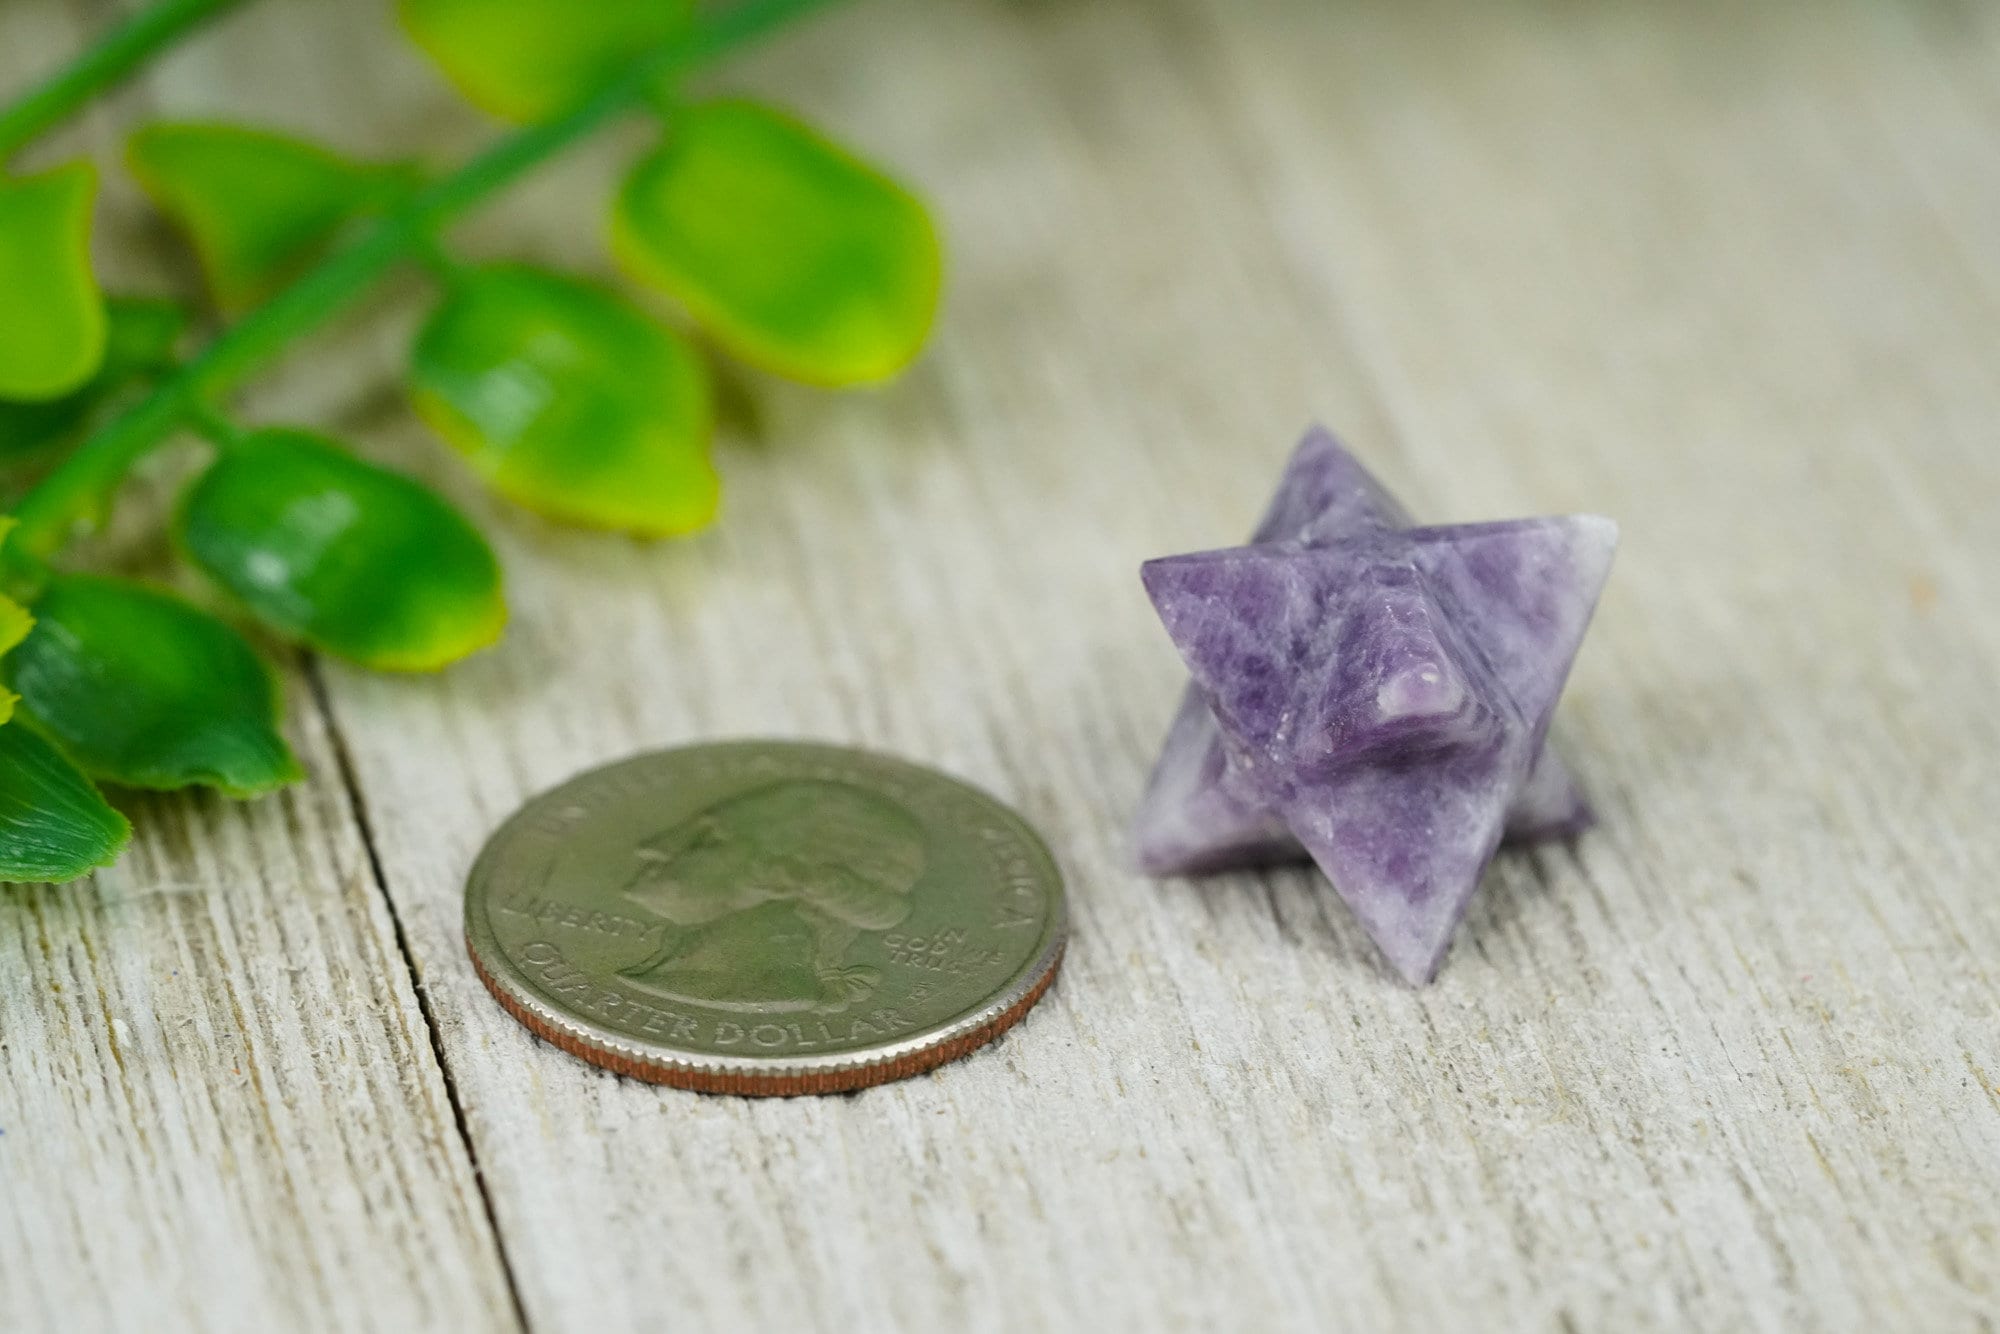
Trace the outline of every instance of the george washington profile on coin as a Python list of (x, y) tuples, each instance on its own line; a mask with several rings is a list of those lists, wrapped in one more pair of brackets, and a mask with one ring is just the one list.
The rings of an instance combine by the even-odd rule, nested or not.
[(628, 984), (657, 996), (750, 1013), (837, 1013), (870, 997), (881, 981), (878, 969), (851, 962), (848, 952), (863, 932), (885, 932), (905, 921), (925, 865), (924, 835), (918, 821), (883, 797), (855, 787), (819, 780), (785, 780), (723, 799), (638, 844), (624, 898), (666, 924), (662, 945), (648, 957), (619, 972)]

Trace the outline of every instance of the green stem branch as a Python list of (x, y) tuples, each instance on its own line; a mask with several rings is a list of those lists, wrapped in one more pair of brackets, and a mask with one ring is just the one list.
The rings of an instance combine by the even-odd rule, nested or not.
[(28, 143), (82, 108), (96, 95), (131, 74), (148, 57), (169, 46), (195, 28), (246, 0), (160, 0), (101, 35), (67, 64), (0, 111), (0, 163), (4, 163)]
[(197, 406), (218, 401), (300, 336), (321, 325), (400, 262), (422, 254), (441, 228), (531, 169), (628, 110), (645, 105), (657, 83), (721, 56), (828, 0), (749, 0), (698, 20), (565, 113), (502, 139), (454, 172), (424, 189), (228, 329), (131, 409), (106, 424), (21, 499), (9, 549), (45, 559), (96, 516), (108, 495), (135, 462), (185, 424)]

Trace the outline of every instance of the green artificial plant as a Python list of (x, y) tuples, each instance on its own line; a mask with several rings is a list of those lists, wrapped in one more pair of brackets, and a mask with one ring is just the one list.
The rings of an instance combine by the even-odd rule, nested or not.
[[(715, 517), (720, 487), (709, 456), (713, 414), (708, 368), (686, 326), (753, 367), (819, 386), (840, 387), (887, 379), (915, 358), (933, 322), (941, 279), (938, 241), (924, 207), (897, 183), (784, 112), (749, 101), (683, 102), (681, 77), (814, 7), (818, 0), (747, 0), (702, 7), (683, 0), (398, 0), (403, 27), (466, 98), (518, 127), (454, 169), (353, 158), (320, 144), (249, 125), (163, 122), (139, 126), (127, 141), (124, 166), (195, 252), (207, 289), (206, 314), (170, 299), (101, 292), (88, 261), (97, 168), (81, 160), (18, 173), (5, 166), (19, 150), (157, 53), (244, 0), (161, 0), (115, 27), (63, 69), (0, 110), (0, 539), (0, 879), (61, 882), (111, 863), (130, 832), (95, 784), (255, 795), (300, 777), (280, 730), (277, 674), (233, 623), (380, 671), (434, 671), (496, 640), (507, 620), (499, 564), (476, 528), (437, 493), (305, 426), (239, 427), (227, 414), (232, 393), (290, 344), (405, 264), (434, 277), (439, 297), (411, 346), (406, 386), (414, 408), (497, 494), (555, 520), (658, 538), (693, 532)], [(608, 206), (613, 252), (632, 282), (667, 297), (684, 319), (664, 324), (614, 288), (534, 264), (461, 262), (450, 253), (450, 223), (612, 120), (654, 116), (660, 129)], [(66, 545), (101, 521), (128, 469), (156, 446), (191, 431), (212, 451), (171, 516), (176, 549), (214, 592), (221, 616), (167, 589), (66, 568)]]

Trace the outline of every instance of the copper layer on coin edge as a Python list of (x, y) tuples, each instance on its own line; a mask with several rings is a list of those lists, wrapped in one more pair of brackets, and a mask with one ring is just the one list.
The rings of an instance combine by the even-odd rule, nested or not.
[(536, 1036), (589, 1063), (642, 1081), (700, 1092), (744, 1096), (795, 1096), (849, 1092), (914, 1076), (960, 1058), (992, 1042), (1026, 1015), (1054, 982), (1068, 945), (1059, 938), (1048, 962), (1020, 997), (989, 1019), (964, 1032), (948, 1035), (937, 1042), (875, 1061), (860, 1060), (851, 1065), (828, 1069), (769, 1071), (703, 1069), (686, 1059), (650, 1060), (608, 1048), (550, 1022), (510, 993), (488, 969), (468, 935), (465, 943), (477, 976), (506, 1011)]

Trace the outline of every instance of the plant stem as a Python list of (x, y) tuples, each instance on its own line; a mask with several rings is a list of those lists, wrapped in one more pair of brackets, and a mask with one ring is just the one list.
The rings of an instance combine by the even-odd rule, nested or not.
[(149, 57), (207, 21), (245, 2), (241, 0), (160, 0), (102, 34), (61, 69), (0, 110), (0, 164), (6, 161), (32, 140), (76, 112), (100, 92), (128, 76)]
[(93, 517), (131, 465), (188, 421), (196, 407), (220, 399), (294, 340), (325, 322), (399, 262), (422, 254), (440, 228), (531, 169), (627, 110), (645, 105), (655, 83), (718, 57), (828, 0), (749, 0), (697, 20), (679, 35), (644, 56), (567, 112), (507, 136), (379, 219), (369, 229), (226, 330), (136, 405), (92, 434), (73, 454), (25, 495), (15, 511), (19, 524), (8, 541), (9, 550), (45, 559)]

